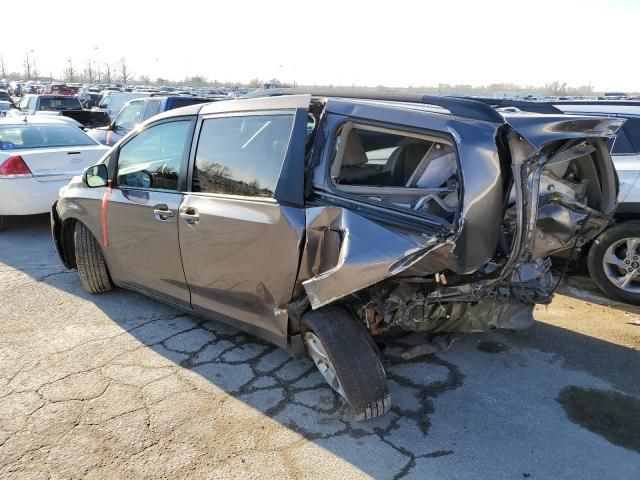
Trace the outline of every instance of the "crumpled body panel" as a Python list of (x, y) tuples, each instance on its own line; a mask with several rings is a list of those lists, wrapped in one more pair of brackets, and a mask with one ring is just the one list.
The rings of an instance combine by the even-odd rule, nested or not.
[[(315, 207), (307, 210), (307, 219), (306, 268), (312, 278), (302, 282), (311, 304), (314, 309), (399, 273), (425, 257), (438, 242), (437, 237), (384, 226), (349, 210), (339, 207)], [(412, 259), (408, 263), (399, 265), (399, 261), (408, 258)]]

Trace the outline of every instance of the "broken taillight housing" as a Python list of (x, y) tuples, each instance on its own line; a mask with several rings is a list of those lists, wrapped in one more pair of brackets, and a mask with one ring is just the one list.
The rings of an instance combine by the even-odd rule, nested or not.
[(22, 157), (18, 155), (12, 156), (0, 164), (0, 176), (7, 176), (11, 177), (20, 176), (31, 176), (32, 172), (24, 161)]

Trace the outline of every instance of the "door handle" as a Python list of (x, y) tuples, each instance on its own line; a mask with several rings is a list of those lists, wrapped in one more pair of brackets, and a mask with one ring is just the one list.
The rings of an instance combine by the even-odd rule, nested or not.
[(166, 204), (159, 204), (154, 207), (153, 213), (156, 220), (166, 222), (171, 218), (175, 216), (174, 211), (170, 210)]
[(193, 225), (199, 221), (199, 215), (196, 209), (192, 207), (186, 207), (180, 214), (181, 216), (187, 224), (192, 225)]

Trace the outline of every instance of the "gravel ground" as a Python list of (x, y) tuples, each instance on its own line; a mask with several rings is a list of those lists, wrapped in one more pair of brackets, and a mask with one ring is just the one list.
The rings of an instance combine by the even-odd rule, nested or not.
[(93, 297), (83, 291), (76, 274), (61, 267), (50, 240), (46, 216), (13, 221), (0, 237), (0, 475), (4, 478), (364, 478), (623, 479), (638, 478), (640, 461), (640, 326), (634, 325), (640, 310), (603, 299), (585, 277), (570, 278), (552, 305), (536, 310), (537, 324), (528, 331), (459, 336), (447, 351), (406, 362), (397, 358), (402, 346), (416, 343), (414, 335), (386, 340), (385, 359), (394, 405), (390, 414), (367, 423), (349, 423), (339, 417), (339, 402), (308, 360), (290, 360), (285, 352), (225, 325), (204, 321), (123, 289)]

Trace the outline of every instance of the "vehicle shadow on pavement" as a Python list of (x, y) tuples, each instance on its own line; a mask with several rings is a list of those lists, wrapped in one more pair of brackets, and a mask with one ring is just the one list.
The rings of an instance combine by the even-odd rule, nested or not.
[[(218, 437), (228, 439), (235, 433), (286, 450), (286, 458), (294, 464), (309, 462), (302, 457), (313, 454), (316, 471), (306, 471), (307, 476), (321, 476), (324, 467), (338, 457), (374, 478), (424, 478), (427, 473), (451, 475), (452, 464), (461, 478), (477, 474), (471, 447), (465, 445), (465, 433), (439, 424), (436, 437), (431, 437), (437, 413), (460, 424), (476, 421), (465, 413), (466, 405), (489, 405), (479, 417), (504, 417), (531, 408), (529, 394), (505, 396), (503, 391), (510, 386), (499, 383), (502, 371), (520, 371), (519, 385), (538, 382), (536, 368), (523, 368), (527, 363), (541, 361), (547, 369), (584, 371), (628, 393), (640, 396), (640, 354), (635, 350), (540, 322), (527, 332), (508, 332), (487, 336), (467, 335), (442, 354), (429, 355), (408, 361), (399, 359), (402, 348), (416, 343), (416, 335), (388, 338), (384, 356), (394, 406), (388, 414), (368, 422), (352, 422), (342, 417), (341, 403), (309, 360), (294, 360), (283, 350), (223, 324), (199, 319), (137, 294), (121, 290), (94, 296), (83, 291), (75, 272), (69, 272), (60, 264), (52, 243), (43, 240), (49, 235), (46, 217), (11, 222), (8, 231), (0, 234), (0, 263), (24, 272), (35, 281), (89, 301), (87, 313), (96, 307), (121, 329), (117, 337), (96, 338), (88, 349), (73, 357), (118, 371), (112, 375), (126, 375), (130, 369), (137, 369), (135, 381), (127, 380), (142, 392), (151, 422), (165, 422), (157, 428), (166, 431), (167, 442), (183, 433), (201, 446), (212, 442), (225, 451)], [(554, 418), (535, 423), (508, 422), (510, 430), (505, 439), (527, 437), (538, 443), (548, 434), (548, 424), (559, 421)], [(529, 444), (523, 443), (521, 452), (509, 442), (514, 470), (502, 472), (505, 479), (530, 473)], [(497, 371), (482, 388), (466, 389), (462, 406), (455, 399), (464, 388), (470, 372)], [(580, 445), (580, 439), (570, 435), (564, 438), (560, 429), (558, 443), (576, 443), (586, 457), (597, 456), (592, 445)], [(172, 375), (149, 380), (140, 368), (173, 368)], [(484, 460), (499, 466), (504, 454), (497, 444), (486, 452)], [(266, 440), (255, 433), (273, 428), (273, 420), (288, 430)], [(506, 344), (504, 349), (479, 348), (488, 337)], [(564, 420), (564, 414), (552, 397), (547, 410)], [(252, 414), (238, 408), (225, 393), (251, 407)], [(311, 451), (301, 437), (322, 448)], [(556, 391), (568, 383), (564, 377), (551, 390)], [(93, 319), (81, 312), (82, 321), (90, 326)], [(538, 353), (529, 354), (530, 349), (551, 354), (538, 359)], [(251, 450), (244, 457), (251, 462)], [(503, 478), (496, 471), (491, 478)]]

